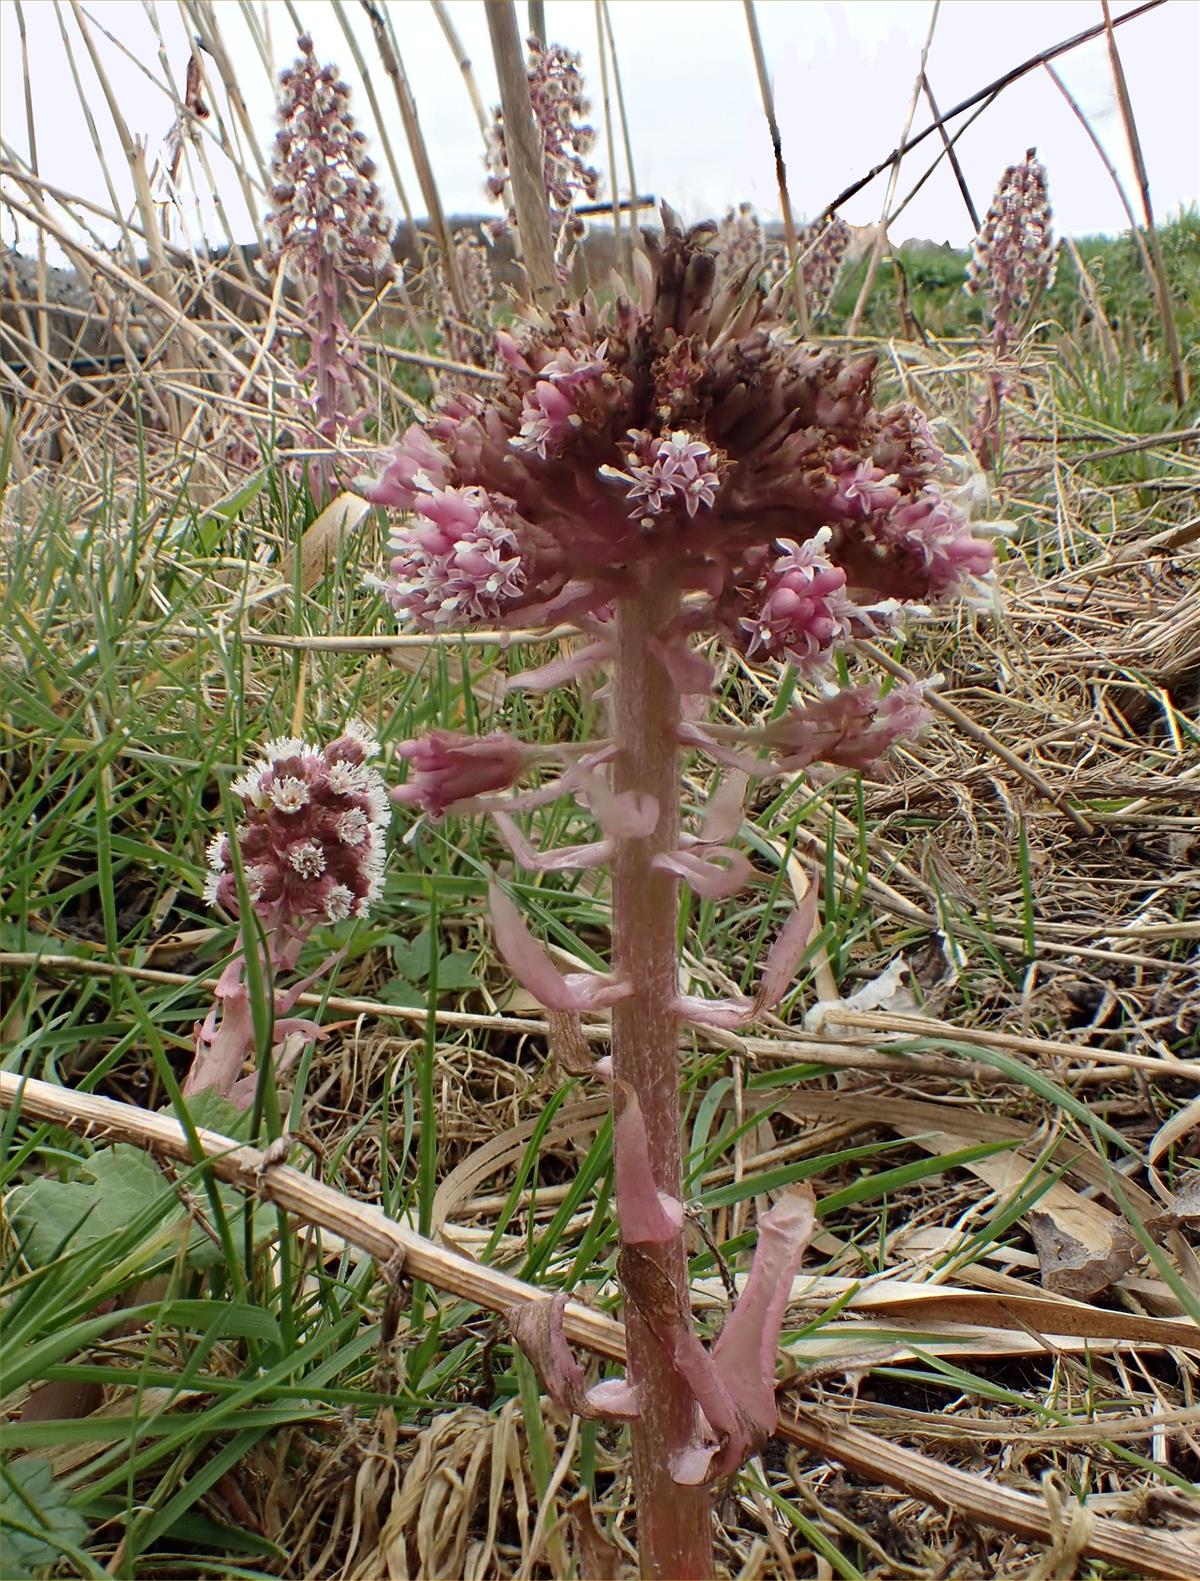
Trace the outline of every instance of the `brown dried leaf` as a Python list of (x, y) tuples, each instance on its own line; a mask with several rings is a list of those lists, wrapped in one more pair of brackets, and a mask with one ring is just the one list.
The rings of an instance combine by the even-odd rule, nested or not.
[(1039, 1209), (1029, 1211), (1025, 1216), (1038, 1254), (1042, 1283), (1048, 1289), (1079, 1299), (1087, 1299), (1106, 1291), (1134, 1266), (1139, 1243), (1123, 1225), (1113, 1222), (1107, 1248), (1097, 1248), (1072, 1235), (1054, 1214)]
[(309, 592), (320, 580), (330, 563), (335, 561), (343, 538), (353, 532), (370, 509), (369, 503), (354, 493), (343, 492), (332, 500), (318, 515), (304, 532), (298, 548), (300, 582), (303, 592)]

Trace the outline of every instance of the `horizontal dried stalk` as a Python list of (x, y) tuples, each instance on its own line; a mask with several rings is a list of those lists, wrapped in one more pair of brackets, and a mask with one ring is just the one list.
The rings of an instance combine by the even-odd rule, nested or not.
[[(265, 1152), (203, 1129), (198, 1134), (201, 1150), (215, 1176), (284, 1209), (311, 1225), (331, 1231), (383, 1263), (400, 1260), (407, 1274), (498, 1313), (544, 1299), (547, 1292), (438, 1246), (390, 1218), (378, 1207), (352, 1199), (287, 1165), (270, 1163)], [(800, 1407), (780, 1422), (778, 1434), (821, 1458), (839, 1463), (872, 1484), (884, 1484), (972, 1521), (1043, 1542), (1055, 1541), (1057, 1515), (1042, 1499), (939, 1463), (816, 1409)], [(182, 1125), (167, 1116), (3, 1071), (0, 1075), (0, 1108), (19, 1108), (26, 1117), (61, 1126), (81, 1134), (126, 1142), (185, 1164), (197, 1163)], [(1184, 1539), (1151, 1532), (1102, 1516), (1089, 1517), (1082, 1552), (1163, 1581), (1197, 1572), (1200, 1548)], [(571, 1341), (613, 1361), (624, 1360), (624, 1331), (621, 1323), (570, 1300), (564, 1311), (564, 1328)]]

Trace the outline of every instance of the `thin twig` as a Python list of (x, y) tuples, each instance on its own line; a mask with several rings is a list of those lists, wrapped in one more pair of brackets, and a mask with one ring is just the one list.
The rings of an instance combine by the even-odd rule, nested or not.
[[(846, 326), (846, 333), (852, 337), (858, 333), (859, 325), (873, 286), (876, 273), (885, 247), (888, 243), (888, 227), (892, 220), (891, 208), (901, 168), (901, 161), (898, 157), (891, 169), (879, 223), (874, 237), (866, 271), (857, 299)], [(905, 143), (915, 115), (922, 84), (925, 80), (926, 66), (939, 14), (941, 0), (933, 0), (929, 26), (921, 53), (918, 74), (912, 90), (900, 145)]]
[(443, 0), (430, 0), (433, 10), (449, 46), (454, 54), (461, 73), (486, 147), (488, 120), (475, 78), (472, 63)]
[[(908, 137), (890, 154), (836, 196), (823, 211), (823, 216), (831, 216), (874, 179), (900, 160), (910, 151), (936, 132), (940, 126), (996, 94), (1042, 64), (1072, 50), (1104, 33), (1107, 26), (1102, 22), (1027, 59), (953, 107), (912, 137)], [(1116, 27), (1134, 20), (1164, 4), (1166, 0), (1145, 0), (1142, 4), (1114, 19), (1112, 25)]]
[[(1055, 791), (1038, 771), (1023, 761), (993, 735), (933, 689), (924, 692), (925, 701), (932, 709), (950, 719), (969, 737), (1001, 759), (1044, 798), (1063, 812), (1081, 835), (1090, 836), (1094, 833), (1093, 827), (1060, 793)], [(860, 640), (856, 645), (861, 652), (895, 678), (907, 684), (914, 684), (917, 677), (870, 641)]]
[(597, 42), (600, 60), (602, 101), (604, 114), (611, 200), (611, 210), (614, 238), (614, 255), (619, 267), (622, 258), (623, 246), (623, 234), (621, 222), (621, 209), (616, 171), (616, 147), (609, 87), (608, 57), (604, 29), (604, 21), (601, 0), (594, 0), (594, 7)]
[(486, 13), (501, 94), (505, 144), (518, 229), (530, 296), (534, 306), (551, 306), (559, 294), (546, 193), (543, 177), (543, 154), (540, 135), (534, 121), (529, 82), (513, 0), (489, 0)]
[(1108, 0), (1101, 0), (1111, 66), (1126, 135), (1136, 171), (1145, 219), (1149, 250), (1154, 265), (1151, 277), (1158, 299), (1168, 353), (1170, 358), (1176, 404), (1182, 409), (1188, 400), (1188, 384), (1181, 354), (1173, 303), (1160, 241), (1154, 219), (1147, 170), (1123, 67), (1117, 47)]
[(948, 135), (934, 96), (927, 72), (921, 71), (921, 86), (931, 111), (935, 118), (946, 155), (950, 162), (956, 181), (965, 204), (975, 233), (980, 231), (980, 220), (976, 209), (952, 139)]
[[(600, 0), (604, 19), (617, 99), (629, 189), (629, 199), (621, 203), (621, 209), (631, 212), (628, 267), (632, 273), (633, 255), (639, 246), (638, 210), (653, 201), (648, 198), (644, 205), (638, 197), (631, 137), (623, 90), (622, 76), (614, 39), (611, 16), (607, 0)], [(577, 214), (585, 211), (581, 208), (576, 208)], [(614, 178), (614, 192), (617, 185)]]
[(743, 0), (747, 25), (763, 107), (772, 143), (777, 183), (784, 226), (789, 269), (801, 336), (807, 336), (809, 329), (809, 315), (803, 265), (798, 253), (798, 240), (791, 207), (780, 132), (775, 111), (774, 100), (753, 0)]

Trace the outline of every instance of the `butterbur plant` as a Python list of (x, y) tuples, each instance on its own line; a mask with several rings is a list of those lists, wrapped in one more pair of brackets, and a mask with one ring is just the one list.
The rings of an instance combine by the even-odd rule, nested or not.
[[(542, 147), (542, 176), (553, 239), (560, 252), (567, 241), (581, 233), (583, 227), (574, 210), (581, 199), (594, 200), (600, 191), (600, 174), (585, 161), (595, 141), (595, 130), (584, 120), (589, 111), (578, 55), (558, 45), (544, 45), (534, 36), (528, 39), (527, 75), (534, 121), (540, 135)], [(485, 188), (493, 198), (504, 200), (509, 181), (509, 159), (502, 111), (497, 107), (488, 133), (486, 160), (488, 175)], [(505, 220), (492, 225), (497, 234), (516, 222), (515, 212), (510, 206)]]
[[(240, 920), (239, 944), (216, 984), (214, 1007), (194, 1032), (194, 1060), (184, 1085), (185, 1095), (211, 1089), (245, 1107), (254, 1097), (257, 1075), (244, 1069), (255, 1053), (256, 1039), (247, 973), (247, 955), (254, 950), (271, 986), (276, 1075), (281, 1074), (305, 1042), (324, 1035), (314, 1021), (290, 1014), (300, 996), (340, 958), (330, 957), (314, 972), (283, 990), (280, 979), (295, 972), (300, 951), (314, 929), (366, 916), (381, 890), (390, 804), (382, 777), (370, 761), (379, 750), (372, 736), (353, 725), (324, 749), (288, 737), (270, 741), (256, 765), (233, 781), (230, 793), (241, 805), (241, 817), (232, 832), (217, 833), (209, 844), (205, 899)], [(242, 915), (241, 895), (248, 897), (254, 918)], [(258, 942), (259, 928), (265, 941), (265, 960)]]
[[(500, 731), (478, 738), (443, 731), (401, 747), (410, 772), (399, 799), (430, 817), (487, 812), (520, 869), (608, 868), (612, 880), (611, 971), (561, 973), (498, 878), (490, 887), (497, 948), (518, 981), (545, 1006), (560, 1066), (607, 1085), (613, 1102), (617, 1264), (628, 1342), (628, 1377), (589, 1387), (563, 1336), (562, 1303), (549, 1301), (513, 1321), (550, 1394), (570, 1410), (629, 1422), (642, 1570), (648, 1576), (712, 1576), (711, 1487), (762, 1449), (777, 1423), (773, 1376), (779, 1334), (814, 1212), (806, 1193), (784, 1195), (757, 1224), (757, 1250), (740, 1299), (711, 1347), (696, 1330), (689, 1295), (680, 1128), (680, 1041), (686, 1026), (743, 1029), (790, 994), (815, 925), (813, 894), (787, 916), (763, 956), (753, 992), (724, 999), (694, 994), (679, 973), (679, 885), (715, 902), (729, 898), (755, 877), (738, 846), (744, 776), (769, 777), (822, 761), (862, 768), (925, 718), (919, 688), (837, 690), (830, 663), (859, 634), (891, 631), (904, 605), (947, 597), (989, 571), (991, 554), (940, 480), (944, 459), (921, 412), (909, 405), (876, 407), (874, 356), (852, 357), (795, 340), (781, 321), (779, 297), (742, 282), (717, 283), (714, 225), (685, 230), (665, 208), (663, 236), (647, 235), (638, 286), (602, 310), (591, 297), (497, 337), (505, 378), (484, 397), (457, 396), (404, 435), (365, 494), (399, 513), (383, 590), (405, 625), (424, 631), (573, 625), (584, 639), (567, 655), (508, 683), (543, 690), (594, 669), (606, 670), (607, 733), (566, 747), (527, 746)], [(701, 646), (713, 637), (756, 660), (790, 660), (816, 694), (763, 729), (719, 730), (709, 722), (715, 668)], [(570, 848), (539, 850), (513, 816), (565, 794), (590, 811), (596, 836)], [(732, 770), (695, 829), (683, 827), (680, 772), (687, 753)], [(592, 1062), (579, 1018), (611, 1011), (611, 1052)]]
[(972, 445), (985, 468), (993, 464), (999, 449), (1001, 409), (1008, 382), (1001, 365), (1011, 356), (1013, 345), (1031, 308), (1053, 283), (1056, 255), (1045, 168), (1036, 157), (1036, 149), (1030, 148), (1022, 161), (1007, 167), (975, 243), (964, 290), (983, 296), (994, 363), (972, 436)]
[[(383, 210), (373, 162), (366, 154), (366, 136), (357, 128), (349, 108), (349, 88), (331, 65), (318, 65), (310, 36), (299, 36), (300, 57), (280, 75), (279, 125), (272, 156), (271, 210), (266, 221), (271, 254), (302, 284), (311, 351), (309, 365), (316, 433), (325, 441), (335, 441), (343, 427), (352, 427), (362, 418), (354, 380), (360, 365), (358, 346), (342, 314), (342, 296), (353, 283), (391, 278), (394, 268), (390, 247), (391, 226)], [(320, 460), (309, 469), (315, 495), (325, 497), (332, 482), (332, 465)]]
[(743, 201), (736, 210), (731, 206), (718, 226), (716, 248), (719, 270), (729, 274), (739, 274), (762, 269), (765, 257), (765, 242), (762, 224), (752, 205)]
[[(476, 231), (462, 231), (455, 236), (454, 245), (466, 316), (460, 314), (451, 294), (443, 266), (439, 260), (433, 271), (432, 307), (439, 319), (443, 354), (451, 360), (477, 366), (486, 365), (490, 348), (489, 327), (494, 303), (495, 289), (485, 243)], [(448, 393), (458, 387), (463, 376), (452, 373), (440, 373), (435, 384), (439, 393)]]

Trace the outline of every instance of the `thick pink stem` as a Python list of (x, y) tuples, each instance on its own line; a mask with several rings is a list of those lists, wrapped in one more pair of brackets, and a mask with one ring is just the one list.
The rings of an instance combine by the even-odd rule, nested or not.
[[(634, 1089), (645, 1125), (656, 1188), (678, 1199), (682, 1182), (679, 1088), (678, 1022), (672, 1006), (677, 995), (677, 881), (673, 873), (652, 867), (654, 858), (679, 846), (679, 694), (652, 648), (679, 608), (676, 590), (662, 583), (618, 604), (612, 687), (613, 735), (618, 751), (614, 767), (614, 787), (655, 797), (661, 814), (652, 835), (617, 840), (613, 868), (614, 972), (633, 992), (613, 1008), (614, 1076)], [(699, 1578), (713, 1575), (711, 1500), (707, 1490), (681, 1486), (671, 1478), (671, 1459), (694, 1438), (695, 1396), (637, 1312), (630, 1290), (624, 1292), (630, 1380), (638, 1389), (643, 1415), (631, 1425), (638, 1545), (644, 1578)], [(683, 1231), (664, 1241), (637, 1247), (677, 1288), (684, 1311), (690, 1306)], [(618, 1181), (628, 1164), (618, 1145), (615, 1160)]]
[[(312, 328), (313, 360), (316, 374), (314, 400), (317, 430), (320, 436), (331, 441), (336, 439), (339, 414), (339, 389), (335, 371), (339, 354), (337, 336), (339, 324), (337, 275), (331, 257), (322, 257), (318, 266), (314, 295), (315, 312)], [(333, 493), (333, 468), (329, 458), (322, 457), (310, 463), (310, 481), (315, 503), (321, 508)]]

